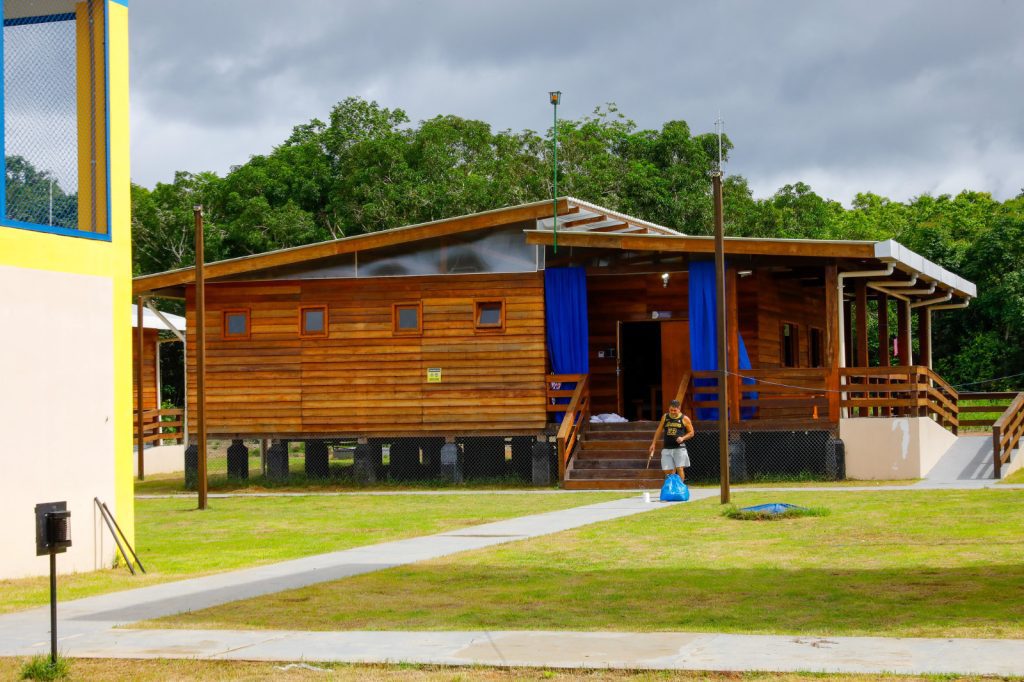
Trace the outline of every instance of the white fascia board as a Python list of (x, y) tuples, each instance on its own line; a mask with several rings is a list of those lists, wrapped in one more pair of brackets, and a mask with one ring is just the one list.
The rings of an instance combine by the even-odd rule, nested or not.
[(976, 297), (977, 290), (974, 284), (930, 261), (893, 240), (888, 240), (881, 242), (876, 242), (874, 246), (875, 257), (884, 262), (893, 262), (901, 266), (902, 270), (922, 275), (939, 284), (958, 293), (961, 297), (970, 298)]

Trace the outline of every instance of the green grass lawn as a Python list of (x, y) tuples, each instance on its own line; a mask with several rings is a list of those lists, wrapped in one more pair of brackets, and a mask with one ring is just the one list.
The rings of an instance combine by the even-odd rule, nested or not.
[(155, 621), (150, 625), (206, 628), (359, 629), (559, 629), (945, 637), (1024, 637), (1024, 491), (736, 492), (736, 506), (778, 501), (830, 509), (830, 515), (763, 522), (723, 518), (716, 500), (705, 500), (490, 549), (472, 552)]
[[(1001, 481), (1001, 483), (1008, 484), (1024, 484), (1024, 468), (1018, 470), (1006, 478)], [(1018, 456), (1022, 456), (1019, 453)]]
[[(58, 597), (63, 600), (183, 578), (465, 527), (501, 519), (589, 504), (623, 497), (623, 493), (545, 494), (522, 494), (496, 495), (421, 495), (365, 496), (361, 495), (210, 499), (208, 511), (198, 512), (194, 498), (136, 500), (136, 548), (149, 574), (133, 578), (125, 568), (62, 576), (58, 581)], [(46, 604), (49, 598), (47, 577), (0, 581), (0, 613)]]

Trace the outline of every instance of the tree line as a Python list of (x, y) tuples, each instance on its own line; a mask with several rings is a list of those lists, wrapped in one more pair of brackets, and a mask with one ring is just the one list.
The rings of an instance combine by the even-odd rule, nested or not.
[[(136, 275), (193, 265), (193, 205), (204, 205), (208, 262), (550, 198), (552, 192), (551, 131), (495, 131), (485, 122), (444, 115), (413, 124), (404, 111), (354, 97), (336, 103), (326, 120), (315, 119), (295, 127), (290, 136), (266, 155), (257, 155), (221, 176), (211, 172), (177, 172), (172, 183), (158, 183), (153, 189), (132, 185), (133, 256)], [(857, 194), (850, 208), (818, 195), (804, 182), (785, 185), (769, 198), (755, 198), (742, 175), (727, 175), (724, 185), (726, 232), (729, 236), (872, 240), (892, 239), (978, 285), (978, 297), (967, 309), (934, 316), (936, 369), (954, 385), (1024, 373), (1024, 192), (1002, 203), (986, 192), (966, 190), (955, 196), (923, 194), (904, 203), (871, 193)], [(693, 132), (684, 120), (667, 121), (659, 130), (640, 129), (611, 103), (582, 118), (558, 122), (559, 192), (692, 234), (709, 234), (712, 224), (709, 173), (719, 152), (717, 135)], [(1024, 376), (982, 385), (987, 390), (1024, 386)], [(722, 151), (726, 160), (734, 145), (725, 136)]]

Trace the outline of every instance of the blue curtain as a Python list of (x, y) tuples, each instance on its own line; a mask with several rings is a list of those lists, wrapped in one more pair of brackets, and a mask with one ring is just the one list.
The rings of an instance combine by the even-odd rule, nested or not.
[[(589, 374), (589, 348), (586, 282), (585, 270), (580, 267), (564, 268), (549, 268), (545, 270), (545, 302), (547, 339), (553, 372), (557, 374)], [(574, 390), (575, 383), (561, 385), (563, 390)], [(557, 403), (568, 403), (569, 399), (558, 399)], [(560, 421), (563, 413), (556, 413), (555, 418)]]
[[(694, 371), (704, 371), (717, 370), (717, 331), (715, 307), (717, 298), (715, 288), (715, 269), (713, 261), (691, 261), (689, 268), (689, 306), (691, 366)], [(694, 379), (694, 401), (709, 401), (715, 399), (715, 394), (701, 393), (697, 389), (703, 386), (713, 386), (717, 383), (711, 379)], [(738, 335), (739, 365), (740, 370), (752, 368), (747, 350), (742, 335)], [(695, 416), (697, 420), (718, 420), (718, 408), (697, 408)], [(753, 417), (754, 408), (746, 407), (741, 409), (741, 419), (749, 419)], [(755, 399), (757, 394), (752, 392), (743, 394), (744, 398)], [(744, 379), (743, 384), (755, 384), (753, 379)]]

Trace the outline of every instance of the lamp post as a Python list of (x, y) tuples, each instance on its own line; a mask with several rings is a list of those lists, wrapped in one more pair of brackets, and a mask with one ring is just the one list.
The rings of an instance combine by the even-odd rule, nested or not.
[(554, 234), (553, 239), (553, 251), (557, 254), (557, 151), (557, 108), (560, 102), (561, 95), (561, 91), (550, 91), (549, 94), (550, 101), (553, 106), (554, 115), (553, 124), (553, 230)]

